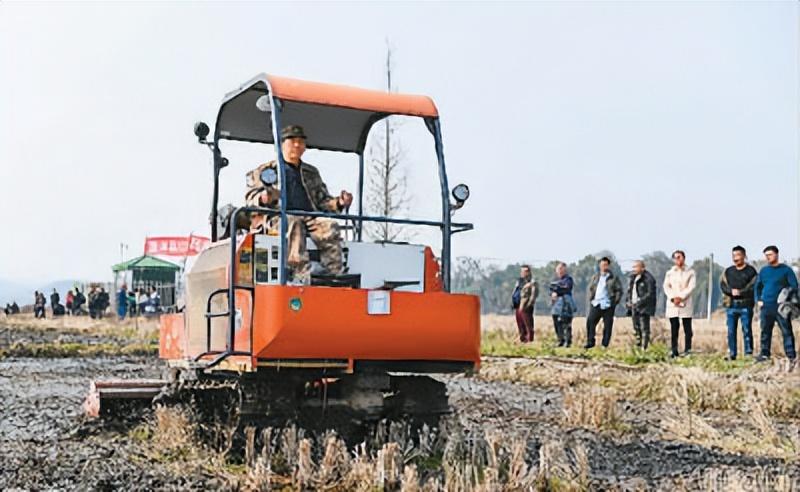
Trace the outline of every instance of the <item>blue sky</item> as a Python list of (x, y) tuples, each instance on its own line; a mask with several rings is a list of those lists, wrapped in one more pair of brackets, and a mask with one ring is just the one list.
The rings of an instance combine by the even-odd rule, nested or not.
[[(386, 38), (395, 49), (398, 90), (431, 95), (440, 107), (451, 184), (468, 182), (473, 197), (456, 218), (476, 223), (476, 231), (457, 236), (453, 253), (514, 261), (570, 260), (607, 248), (626, 260), (654, 250), (686, 249), (690, 259), (712, 252), (726, 259), (732, 245), (742, 243), (756, 256), (764, 245), (776, 242), (787, 256), (798, 257), (798, 6), (792, 2), (396, 3), (206, 3), (30, 4), (2, 2), (0, 8), (0, 214), (5, 240), (0, 243), (0, 277), (32, 282), (67, 277), (108, 278), (122, 242), (130, 245), (128, 257), (141, 252), (144, 236), (206, 232), (211, 178), (208, 152), (194, 141), (191, 130), (195, 120), (213, 121), (223, 94), (260, 72), (381, 89)], [(415, 217), (436, 217), (438, 209), (432, 142), (418, 121), (401, 126)], [(272, 157), (272, 148), (234, 145), (224, 148), (232, 163), (223, 180), (223, 199), (241, 201), (245, 171)], [(333, 189), (354, 188), (353, 159), (341, 154), (309, 154)], [(435, 241), (428, 233), (416, 239)]]

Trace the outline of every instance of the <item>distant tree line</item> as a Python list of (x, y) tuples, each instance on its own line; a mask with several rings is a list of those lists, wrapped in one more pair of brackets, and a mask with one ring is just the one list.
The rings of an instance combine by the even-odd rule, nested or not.
[[(500, 267), (475, 258), (461, 257), (455, 261), (453, 275), (454, 291), (478, 295), (481, 300), (482, 313), (510, 313), (510, 297), (519, 275), (520, 266), (524, 263), (515, 263)], [(612, 260), (612, 272), (620, 277), (627, 295), (628, 272), (622, 272), (612, 252), (602, 251), (593, 255), (588, 255), (576, 262), (568, 263), (568, 270), (574, 281), (573, 295), (578, 307), (579, 315), (585, 316), (588, 311), (587, 291), (591, 277), (598, 270), (597, 261), (605, 255)], [(641, 257), (647, 269), (657, 279), (658, 291), (657, 315), (664, 315), (666, 299), (662, 289), (663, 280), (666, 272), (673, 264), (669, 255), (662, 251), (656, 251)], [(696, 287), (693, 294), (695, 317), (703, 317), (707, 315), (709, 256), (695, 260), (691, 265), (696, 275)], [(539, 285), (539, 295), (535, 304), (535, 313), (540, 314), (548, 314), (550, 309), (548, 285), (555, 276), (555, 268), (559, 261), (555, 259), (540, 267), (531, 266), (533, 275)], [(713, 268), (712, 311), (720, 306), (721, 296), (719, 281), (723, 266), (715, 262)], [(617, 307), (616, 315), (621, 316), (625, 314), (624, 302)]]

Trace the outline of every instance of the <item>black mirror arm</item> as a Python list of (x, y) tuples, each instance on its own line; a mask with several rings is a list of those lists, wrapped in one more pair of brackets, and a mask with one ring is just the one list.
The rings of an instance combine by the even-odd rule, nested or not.
[(451, 202), (450, 207), (450, 212), (451, 216), (455, 214), (456, 211), (463, 207), (466, 202), (464, 201), (458, 201), (455, 203)]

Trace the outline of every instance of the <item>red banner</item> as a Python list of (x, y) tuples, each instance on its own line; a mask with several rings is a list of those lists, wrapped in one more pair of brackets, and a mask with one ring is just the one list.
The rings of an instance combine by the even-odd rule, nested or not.
[(187, 237), (148, 237), (145, 239), (144, 254), (149, 255), (172, 256), (193, 256), (198, 254), (210, 243), (210, 239), (206, 237), (191, 235)]

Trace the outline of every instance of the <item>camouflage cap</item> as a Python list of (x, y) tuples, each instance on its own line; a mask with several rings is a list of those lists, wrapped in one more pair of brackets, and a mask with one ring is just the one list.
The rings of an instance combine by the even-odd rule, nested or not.
[(288, 125), (283, 128), (281, 132), (281, 139), (296, 138), (301, 138), (305, 139), (307, 138), (302, 127), (298, 125)]

